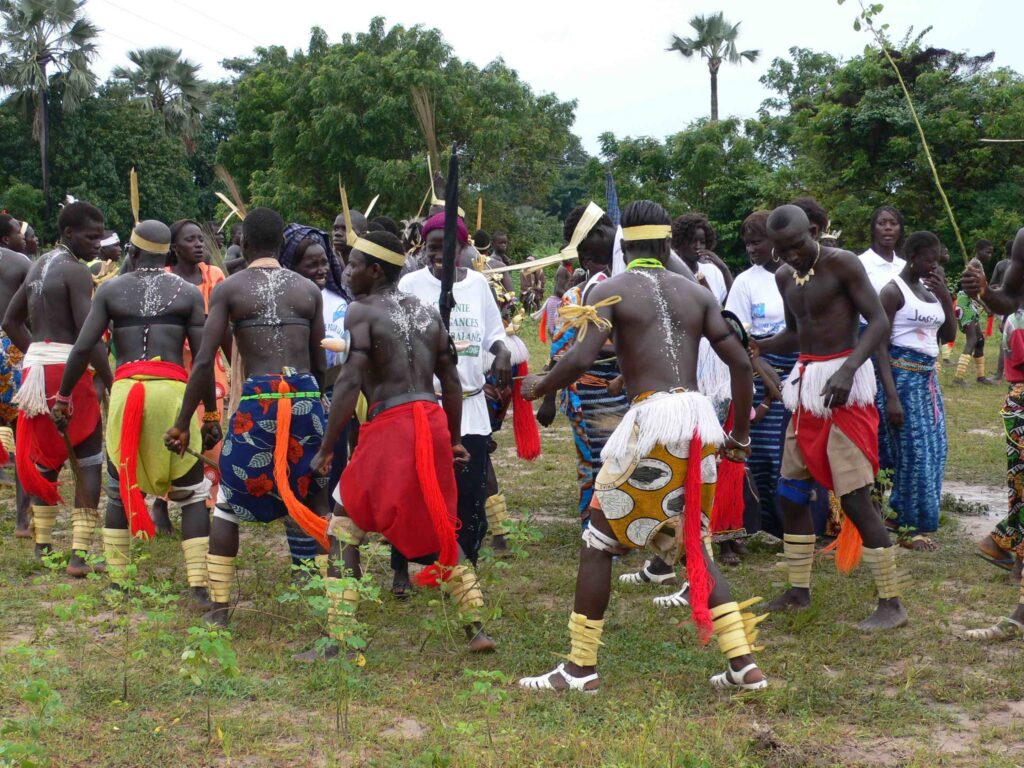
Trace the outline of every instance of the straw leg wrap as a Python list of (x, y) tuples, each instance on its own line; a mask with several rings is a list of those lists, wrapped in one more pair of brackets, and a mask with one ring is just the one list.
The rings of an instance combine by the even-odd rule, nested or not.
[(188, 586), (194, 588), (204, 588), (208, 586), (207, 560), (209, 545), (209, 536), (186, 539), (181, 542), (186, 567)]
[(496, 494), (489, 497), (486, 501), (485, 509), (488, 526), (490, 533), (495, 536), (504, 535), (508, 534), (508, 529), (505, 523), (509, 519), (506, 501), (504, 494)]
[(753, 650), (749, 642), (744, 619), (739, 606), (736, 602), (727, 602), (711, 609), (713, 631), (721, 651), (729, 660), (742, 656), (751, 654)]
[(351, 624), (359, 602), (359, 593), (355, 590), (342, 587), (342, 579), (329, 577), (325, 579), (328, 602), (328, 632), (331, 638), (343, 646), (351, 632)]
[(968, 367), (970, 363), (971, 357), (966, 354), (961, 354), (958, 361), (954, 378), (955, 381), (964, 381)]
[(1019, 604), (1024, 605), (1024, 580), (1022, 580), (1020, 588), (1019, 600)]
[(976, 369), (976, 373), (978, 378), (983, 378), (986, 376), (985, 365), (985, 357), (984, 355), (974, 358), (974, 361)]
[(879, 599), (891, 599), (900, 597), (908, 577), (896, 567), (896, 546), (887, 547), (874, 549), (866, 547), (863, 548), (863, 559), (868, 566), (874, 578)]
[(207, 554), (208, 583), (211, 600), (216, 603), (229, 604), (235, 579), (236, 567), (236, 558), (231, 556), (223, 556), (211, 554)]
[(325, 554), (319, 554), (313, 557), (316, 569), (320, 576), (325, 579), (328, 578), (329, 555)]
[(570, 616), (568, 627), (570, 635), (571, 647), (570, 653), (566, 658), (572, 663), (582, 667), (596, 666), (597, 662), (598, 647), (602, 645), (601, 638), (605, 620), (596, 620), (590, 619), (583, 615), (573, 612)]
[(333, 536), (343, 545), (360, 546), (366, 538), (366, 533), (354, 523), (352, 519), (344, 515), (332, 515), (329, 520), (327, 532), (329, 536)]
[(111, 579), (115, 584), (124, 581), (126, 569), (129, 562), (130, 542), (131, 534), (127, 528), (123, 529), (109, 528), (103, 527), (102, 532), (104, 555), (107, 565), (108, 573)]
[(811, 575), (814, 554), (815, 538), (813, 534), (787, 534), (783, 535), (785, 563), (789, 582), (792, 587), (810, 589)]
[(32, 528), (35, 544), (40, 545), (52, 545), (53, 541), (52, 534), (59, 508), (58, 506), (40, 506), (32, 505)]
[(99, 523), (99, 509), (74, 508), (71, 515), (72, 529), (72, 550), (87, 552), (91, 546), (96, 529)]
[(759, 633), (758, 625), (769, 617), (768, 613), (757, 615), (747, 609), (763, 601), (762, 597), (755, 597), (738, 604), (737, 608), (741, 614), (745, 635), (752, 652), (759, 652), (764, 650), (764, 646), (759, 646), (755, 645), (757, 637)]
[(14, 456), (16, 448), (14, 432), (12, 428), (8, 426), (0, 426), (0, 443), (10, 456)]
[(482, 620), (482, 609), (484, 605), (484, 600), (477, 576), (471, 565), (461, 564), (453, 568), (450, 579), (445, 584), (445, 588), (450, 594), (455, 602), (460, 620), (464, 623), (478, 622)]

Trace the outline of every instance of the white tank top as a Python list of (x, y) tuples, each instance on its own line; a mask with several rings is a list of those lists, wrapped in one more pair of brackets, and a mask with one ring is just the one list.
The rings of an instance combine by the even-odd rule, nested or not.
[(942, 305), (938, 302), (925, 302), (914, 293), (900, 276), (895, 276), (892, 281), (899, 287), (904, 299), (903, 305), (896, 313), (892, 323), (891, 336), (891, 345), (904, 347), (934, 357), (938, 355), (937, 332), (945, 320), (945, 315)]

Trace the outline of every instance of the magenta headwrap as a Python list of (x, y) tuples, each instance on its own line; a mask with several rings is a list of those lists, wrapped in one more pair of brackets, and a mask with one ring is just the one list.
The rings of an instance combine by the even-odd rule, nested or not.
[[(428, 234), (434, 230), (443, 230), (445, 221), (445, 213), (442, 211), (432, 216), (425, 221), (422, 227), (421, 236), (425, 242)], [(469, 237), (467, 227), (462, 218), (458, 218), (456, 227), (457, 231), (457, 239), (460, 244), (464, 245), (468, 244)]]

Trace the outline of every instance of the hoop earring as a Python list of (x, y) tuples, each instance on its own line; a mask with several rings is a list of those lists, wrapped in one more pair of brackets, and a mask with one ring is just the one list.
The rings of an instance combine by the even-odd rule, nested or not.
[(781, 262), (779, 257), (775, 255), (775, 251), (774, 246), (771, 251), (771, 256), (773, 263), (777, 263)]

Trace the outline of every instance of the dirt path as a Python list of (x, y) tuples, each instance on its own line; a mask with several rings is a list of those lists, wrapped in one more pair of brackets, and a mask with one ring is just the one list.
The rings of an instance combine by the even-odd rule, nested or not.
[(988, 511), (979, 515), (955, 515), (957, 522), (966, 533), (970, 539), (980, 538), (991, 530), (995, 524), (1006, 514), (1007, 497), (1005, 488), (997, 486), (984, 486), (952, 481), (945, 481), (942, 491), (970, 502), (988, 505)]

